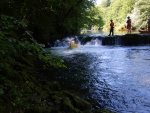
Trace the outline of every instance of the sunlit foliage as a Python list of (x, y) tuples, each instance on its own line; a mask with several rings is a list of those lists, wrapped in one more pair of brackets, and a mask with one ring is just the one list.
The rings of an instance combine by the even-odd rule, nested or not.
[(113, 19), (115, 23), (115, 28), (118, 29), (125, 26), (126, 24), (126, 20), (127, 16), (130, 16), (132, 20), (132, 27), (134, 27), (138, 29), (138, 28), (142, 27), (147, 28), (147, 19), (150, 13), (150, 2), (147, 0), (110, 0), (112, 1), (108, 0), (103, 0), (103, 2), (97, 7), (101, 7), (101, 12), (102, 10), (105, 15), (102, 16), (103, 20), (104, 18), (105, 23), (104, 28), (109, 28), (109, 23), (110, 19)]

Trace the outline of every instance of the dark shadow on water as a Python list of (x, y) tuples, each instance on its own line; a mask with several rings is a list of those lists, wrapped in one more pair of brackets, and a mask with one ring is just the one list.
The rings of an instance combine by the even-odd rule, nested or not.
[(53, 74), (55, 75), (55, 79), (60, 82), (60, 84), (61, 86), (66, 88), (70, 90), (76, 91), (83, 98), (87, 100), (92, 103), (93, 108), (100, 108), (103, 106), (99, 104), (98, 101), (93, 98), (92, 97), (89, 92), (90, 90), (90, 88), (94, 88), (94, 86), (95, 82), (90, 80), (90, 79), (94, 80), (92, 73), (94, 72), (94, 68), (92, 67), (90, 68), (91, 65), (94, 59), (95, 58), (90, 57), (91, 55), (87, 53), (81, 53), (79, 54), (75, 54), (70, 58), (63, 57), (64, 62), (67, 67), (66, 69), (62, 69), (56, 70)]
[(88, 83), (89, 76), (90, 76), (92, 71), (88, 69), (88, 67), (91, 63), (92, 62), (89, 57), (89, 55), (82, 53), (84, 54), (76, 54), (72, 57), (70, 58), (66, 58), (64, 57), (63, 59), (65, 63), (65, 65), (68, 67), (65, 69), (59, 69), (52, 74), (54, 74), (56, 79), (60, 81), (61, 85), (66, 87), (70, 89), (77, 90), (82, 91), (80, 90), (85, 90), (87, 87), (84, 85)]

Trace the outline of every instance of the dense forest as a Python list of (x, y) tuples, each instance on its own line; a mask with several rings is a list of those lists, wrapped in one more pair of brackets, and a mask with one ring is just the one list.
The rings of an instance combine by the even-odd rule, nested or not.
[(57, 80), (53, 72), (58, 69), (62, 69), (66, 70), (67, 68), (64, 61), (60, 58), (49, 51), (47, 51), (40, 45), (49, 42), (53, 42), (57, 39), (61, 39), (67, 36), (80, 34), (80, 29), (90, 29), (95, 26), (99, 28), (107, 28), (110, 19), (114, 20), (115, 24), (118, 28), (124, 26), (125, 20), (127, 16), (130, 16), (133, 21), (133, 27), (146, 27), (147, 23), (146, 22), (150, 12), (150, 4), (148, 0), (105, 0), (98, 6), (95, 5), (95, 0), (0, 0), (0, 112), (3, 113), (71, 113), (82, 113), (97, 112), (95, 111), (91, 111), (91, 104), (79, 97), (78, 92), (72, 91), (71, 92), (66, 88), (62, 88), (60, 84)]
[[(1, 0), (0, 3), (0, 13), (3, 14), (16, 18), (21, 21), (28, 23), (28, 29), (33, 32), (33, 35), (36, 40), (41, 43), (44, 43), (48, 41), (52, 41), (56, 39), (56, 38), (59, 39), (65, 36), (77, 34), (80, 32), (80, 29), (89, 25), (101, 25), (102, 21), (101, 15), (96, 17), (98, 18), (94, 18), (93, 15), (97, 15), (99, 12), (94, 10), (94, 0), (69, 0), (65, 1), (61, 0), (31, 0), (33, 1), (27, 0)], [(90, 10), (93, 9), (93, 11)]]

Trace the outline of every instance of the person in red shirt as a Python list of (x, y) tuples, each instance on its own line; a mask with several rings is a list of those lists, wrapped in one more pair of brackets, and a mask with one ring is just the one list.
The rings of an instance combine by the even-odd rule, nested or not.
[(112, 34), (113, 37), (114, 33), (114, 24), (113, 20), (110, 20), (110, 32), (108, 36), (110, 36)]
[(129, 16), (126, 18), (128, 18), (126, 23), (127, 23), (128, 34), (129, 33), (131, 33), (131, 20)]

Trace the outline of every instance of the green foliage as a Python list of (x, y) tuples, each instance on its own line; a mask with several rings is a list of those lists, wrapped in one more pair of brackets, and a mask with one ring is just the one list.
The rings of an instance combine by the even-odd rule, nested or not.
[[(51, 95), (51, 92), (55, 92), (59, 90), (59, 88), (54, 88), (58, 86), (56, 83), (53, 87), (48, 85), (44, 85), (43, 81), (52, 82), (51, 74), (52, 72), (46, 75), (42, 73), (47, 69), (50, 69), (66, 67), (63, 63), (63, 60), (42, 48), (43, 47), (36, 42), (45, 42), (50, 41), (65, 35), (78, 33), (80, 29), (84, 24), (85, 20), (88, 19), (86, 11), (91, 9), (91, 6), (93, 6), (93, 1), (85, 0), (80, 0), (68, 1), (64, 2), (63, 0), (18, 0), (1, 0), (0, 3), (0, 52), (0, 112), (5, 113), (5, 112), (18, 113), (41, 112), (39, 113), (53, 112), (67, 112), (68, 109), (63, 109), (63, 103), (66, 103), (66, 108), (70, 108), (70, 112), (77, 112), (89, 110), (91, 106), (89, 103), (78, 98), (75, 100), (73, 96), (70, 98), (63, 94), (57, 94), (60, 96), (55, 96), (55, 93)], [(97, 21), (101, 20), (100, 15), (93, 18)], [(72, 101), (74, 101), (79, 104), (78, 109)], [(80, 105), (86, 108), (80, 108)], [(57, 98), (51, 98), (51, 96)], [(94, 23), (94, 20), (91, 22)]]
[(0, 86), (0, 95), (3, 95), (4, 93), (4, 91), (3, 86)]
[(0, 85), (0, 101), (7, 104), (9, 103), (11, 107), (15, 107), (18, 106), (23, 105), (25, 94), (31, 93), (33, 91), (30, 89), (34, 87), (32, 80), (36, 78), (37, 76), (41, 76), (39, 70), (44, 70), (45, 68), (52, 67), (57, 68), (61, 67), (65, 67), (62, 60), (58, 57), (54, 55), (50, 52), (48, 52), (39, 45), (33, 38), (31, 32), (27, 28), (27, 23), (23, 21), (20, 21), (12, 17), (4, 15), (1, 15), (0, 22), (0, 29), (1, 27), (0, 34)]
[[(0, 49), (1, 55), (5, 55), (7, 54), (11, 59), (11, 56), (16, 57), (15, 55), (19, 56), (19, 55), (24, 57), (25, 56), (33, 56), (33, 57), (42, 61), (47, 65), (50, 65), (56, 67), (64, 67), (64, 65), (62, 63), (61, 59), (54, 55), (49, 52), (45, 51), (33, 38), (31, 33), (33, 32), (27, 30), (27, 25), (25, 22), (16, 20), (15, 18), (10, 17), (3, 15), (1, 17), (1, 24), (2, 22), (1, 26), (0, 24), (1, 28), (0, 34), (1, 38), (1, 51)], [(11, 61), (15, 61), (11, 63), (13, 63), (16, 61), (12, 60), (9, 60)], [(3, 56), (1, 57), (6, 57), (4, 56)], [(16, 29), (18, 30), (13, 30)]]
[(0, 37), (3, 38), (14, 38), (20, 40), (28, 39), (29, 41), (32, 37), (31, 34), (27, 29), (27, 22), (25, 21), (20, 21), (16, 19), (13, 17), (12, 17), (5, 15), (2, 14), (1, 16), (0, 23), (1, 28), (0, 29)]
[(87, 15), (88, 13), (87, 18), (85, 24), (86, 27), (93, 26), (93, 27), (96, 26), (100, 28), (101, 27), (104, 25), (103, 19), (101, 15), (102, 15), (102, 11), (98, 8), (100, 7), (93, 7), (89, 10), (87, 10)]
[(109, 3), (111, 4), (104, 7), (105, 2), (107, 1), (105, 0), (104, 3), (100, 4), (99, 8), (100, 7), (102, 7), (102, 11), (103, 11), (105, 15), (103, 16), (105, 23), (104, 28), (109, 28), (109, 25), (110, 19), (114, 19), (113, 20), (115, 24), (115, 29), (119, 29), (125, 26), (126, 24), (126, 17), (129, 16), (131, 17), (132, 21), (132, 27), (136, 26), (135, 25), (135, 21), (138, 21), (137, 20), (137, 19), (135, 20), (134, 10), (135, 10), (135, 2), (136, 4), (137, 0), (113, 0)]
[(110, 19), (114, 19), (113, 20), (115, 24), (115, 29), (119, 29), (125, 26), (126, 24), (126, 17), (129, 16), (131, 17), (132, 23), (132, 27), (137, 29), (141, 27), (147, 28), (147, 19), (149, 15), (150, 9), (150, 4), (148, 0), (111, 0), (113, 1), (108, 0), (104, 0), (99, 6), (104, 15), (103, 16), (104, 21), (105, 23), (104, 28), (109, 28), (109, 23)]
[(135, 25), (139, 27), (147, 28), (147, 20), (150, 15), (149, 12), (150, 14), (150, 2), (147, 0), (137, 0), (137, 1), (135, 5), (137, 9), (139, 12), (135, 15), (137, 20), (138, 20)]
[(105, 8), (110, 6), (111, 2), (110, 0), (103, 0), (103, 2), (101, 4), (102, 7)]
[[(69, 0), (65, 1), (61, 0), (31, 0), (33, 1), (27, 0), (23, 0), (19, 1), (15, 0), (5, 0), (7, 1), (2, 0), (0, 3), (1, 3), (0, 13), (9, 15), (20, 19), (21, 20), (27, 21), (29, 23), (28, 26), (29, 31), (33, 31), (33, 35), (36, 40), (41, 43), (44, 43), (58, 39), (68, 35), (72, 35), (80, 33), (80, 28), (83, 28), (86, 23), (87, 25), (87, 19), (89, 23), (89, 20), (87, 10), (90, 10), (94, 5), (94, 1), (96, 0)], [(101, 17), (100, 19), (99, 21), (101, 21)], [(98, 21), (98, 19), (94, 20)]]

